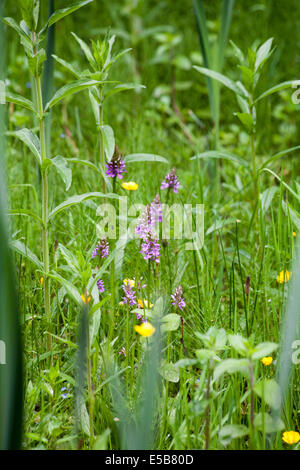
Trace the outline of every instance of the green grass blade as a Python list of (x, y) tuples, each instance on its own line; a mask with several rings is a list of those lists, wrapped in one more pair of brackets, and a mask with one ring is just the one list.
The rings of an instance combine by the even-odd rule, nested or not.
[[(1, 297), (0, 312), (0, 394), (1, 398), (0, 403), (0, 449), (15, 449), (20, 448), (22, 424), (22, 395), (23, 391), (22, 380), (22, 363), (21, 342), (18, 313), (18, 306), (16, 290), (16, 283), (11, 255), (8, 245), (8, 234), (6, 229), (8, 225), (5, 214), (4, 167), (5, 167), (3, 158), (4, 152), (4, 107), (0, 105), (0, 153), (1, 157), (0, 166), (0, 277), (0, 293)], [(1, 54), (0, 63), (0, 78), (4, 77), (4, 67), (3, 54)], [(0, 27), (0, 34), (1, 44), (4, 44), (4, 32), (1, 22)], [(0, 18), (2, 15), (3, 1), (0, 4)]]

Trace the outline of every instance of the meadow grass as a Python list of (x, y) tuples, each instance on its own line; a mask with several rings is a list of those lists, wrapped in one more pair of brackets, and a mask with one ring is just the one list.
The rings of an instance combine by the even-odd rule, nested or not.
[[(192, 66), (208, 66), (201, 58), (192, 3), (184, 19), (181, 5), (171, 8), (168, 2), (161, 2), (153, 12), (142, 2), (135, 10), (129, 1), (125, 11), (105, 6), (100, 32), (97, 20), (102, 15), (95, 1), (56, 24), (56, 55), (86, 73), (87, 65), (70, 31), (87, 41), (103, 38), (108, 25), (117, 36), (115, 50), (134, 48), (111, 68), (111, 79), (147, 86), (108, 98), (98, 124), (86, 91), (64, 99), (51, 111), (51, 135), (45, 136), (44, 157), (62, 156), (72, 174), (70, 189), (55, 171), (48, 174), (48, 213), (72, 196), (99, 193), (56, 214), (49, 225), (49, 267), (44, 265), (41, 226), (29, 214), (41, 212), (43, 178), (30, 150), (13, 133), (26, 126), (40, 138), (38, 117), (12, 102), (7, 108), (8, 196), (12, 227), (10, 235), (15, 254), (20, 320), (23, 335), (24, 407), (22, 448), (27, 449), (228, 449), (232, 450), (297, 448), (297, 442), (289, 445), (281, 439), (284, 431), (300, 431), (299, 406), (299, 366), (292, 363), (292, 343), (299, 338), (299, 308), (296, 304), (299, 267), (292, 267), (300, 234), (298, 139), (299, 106), (291, 102), (292, 88), (283, 89), (258, 104), (255, 134), (234, 116), (239, 107), (231, 92), (220, 85), (220, 120), (218, 109), (211, 115), (207, 82)], [(128, 197), (129, 203), (150, 204), (159, 193), (161, 203), (204, 204), (205, 214), (204, 246), (193, 251), (185, 251), (185, 239), (160, 240), (160, 264), (143, 259), (139, 239), (129, 241), (124, 248), (108, 238), (110, 254), (106, 259), (91, 258), (98, 241), (97, 224), (101, 219), (97, 209), (102, 197), (109, 202), (109, 193)], [(7, 53), (9, 89), (35, 101), (34, 85), (16, 35), (6, 29), (12, 44)], [(229, 36), (245, 52), (262, 44), (272, 35), (277, 48), (283, 47), (277, 30), (262, 38), (257, 26), (257, 37), (237, 39), (249, 19), (245, 12), (234, 7)], [(277, 83), (295, 79), (296, 66), (282, 73), (285, 56), (273, 57), (264, 67), (257, 96)], [(128, 160), (122, 180), (106, 177), (111, 188), (103, 186), (104, 158), (112, 157), (111, 131), (101, 131), (104, 125), (113, 129), (115, 142), (122, 156), (141, 155)], [(140, 312), (156, 329), (150, 338), (138, 334), (134, 327), (143, 324), (136, 317), (136, 306), (123, 304), (125, 279), (135, 279), (137, 296), (149, 305)], [(181, 113), (176, 112), (172, 98), (172, 73), (166, 29), (171, 26), (181, 37), (173, 52), (189, 59), (189, 68), (176, 67), (176, 101)], [(221, 2), (201, 2), (207, 10), (209, 40), (215, 44)], [(227, 44), (226, 76), (238, 81), (240, 76), (231, 46)], [(161, 183), (174, 166), (180, 185), (178, 193), (161, 188)], [(56, 90), (75, 79), (56, 62), (54, 77)], [(170, 297), (182, 285), (183, 308), (173, 305)], [(124, 180), (138, 183), (138, 190), (128, 192), (121, 185)], [(6, 15), (21, 20), (20, 12), (11, 6)], [(153, 30), (143, 40), (142, 31), (159, 26), (164, 32)], [(264, 16), (265, 22), (272, 13), (262, 1)], [(105, 291), (100, 293), (95, 282), (103, 279)], [(163, 156), (168, 161), (149, 161), (153, 155)], [(167, 57), (158, 54), (162, 43), (166, 46)], [(215, 120), (219, 129), (217, 142), (212, 124)], [(47, 11), (41, 10), (41, 24), (45, 24)], [(148, 286), (143, 289), (136, 287), (139, 279)], [(253, 100), (251, 96), (249, 113), (253, 116)], [(34, 265), (34, 254), (41, 262)], [(172, 220), (171, 234), (176, 228)]]

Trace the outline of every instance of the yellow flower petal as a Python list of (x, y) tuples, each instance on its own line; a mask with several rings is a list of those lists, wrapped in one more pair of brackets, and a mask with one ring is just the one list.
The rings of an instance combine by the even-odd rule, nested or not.
[(123, 188), (130, 191), (133, 190), (137, 190), (138, 188), (138, 184), (134, 182), (123, 182), (122, 184), (122, 188)]
[(266, 357), (263, 357), (261, 360), (261, 362), (266, 366), (270, 366), (268, 365), (272, 364), (273, 360), (274, 359), (270, 356)]
[(293, 231), (293, 237), (296, 237), (296, 233), (297, 232)]
[(285, 282), (285, 283), (288, 282), (291, 277), (292, 273), (287, 270), (285, 271), (282, 270), (278, 276), (277, 277), (277, 282), (281, 284)]
[(43, 286), (43, 284), (44, 278), (42, 277), (41, 276), (40, 281), (41, 286)]
[(144, 337), (149, 337), (153, 335), (155, 331), (155, 328), (149, 322), (145, 322), (140, 325), (135, 325), (135, 331), (139, 334)]
[(135, 288), (135, 280), (133, 279), (124, 279), (123, 283), (126, 285), (131, 285), (129, 286), (133, 288), (134, 286)]
[(286, 443), (290, 445), (298, 443), (300, 440), (300, 436), (299, 432), (293, 431), (285, 431), (282, 436), (282, 440)]
[(155, 305), (150, 302), (150, 306), (148, 307), (148, 300), (144, 300), (138, 299), (138, 303), (141, 308), (144, 308), (145, 305), (145, 308), (151, 308), (150, 309)]
[(81, 297), (81, 298), (86, 305), (91, 301), (91, 296), (89, 295), (87, 296), (82, 294)]

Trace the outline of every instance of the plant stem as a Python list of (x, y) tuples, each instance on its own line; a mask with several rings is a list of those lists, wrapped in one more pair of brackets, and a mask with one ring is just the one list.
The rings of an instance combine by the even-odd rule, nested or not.
[[(46, 320), (48, 324), (47, 327), (50, 332), (51, 326), (51, 318), (50, 295), (49, 263), (48, 217), (48, 179), (47, 168), (42, 168), (47, 158), (46, 144), (45, 117), (43, 107), (41, 79), (39, 75), (36, 75), (35, 80), (36, 86), (39, 117), (40, 129), (40, 142), (42, 166), (41, 170), (42, 186), (42, 215), (43, 227), (42, 231), (43, 247), (44, 280), (44, 300)], [(49, 334), (48, 339), (48, 346), (51, 351), (51, 337)]]
[(209, 449), (210, 435), (210, 406), (209, 402), (210, 394), (211, 371), (211, 364), (209, 364), (208, 369), (207, 389), (206, 390), (206, 399), (208, 402), (205, 412), (205, 449), (207, 450)]
[[(104, 141), (103, 134), (101, 130), (99, 128), (100, 148), (100, 164), (101, 170), (103, 177), (103, 191), (105, 194), (106, 190), (106, 185), (104, 176), (105, 172), (105, 158)], [(104, 88), (100, 87), (100, 103), (99, 107), (100, 125), (102, 128), (103, 124), (103, 89)]]
[(253, 363), (251, 362), (249, 367), (250, 385), (250, 448), (253, 449), (254, 431), (254, 380)]

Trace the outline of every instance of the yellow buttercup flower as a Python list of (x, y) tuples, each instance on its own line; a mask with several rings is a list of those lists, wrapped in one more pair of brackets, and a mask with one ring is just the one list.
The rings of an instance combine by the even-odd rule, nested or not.
[(133, 279), (124, 279), (123, 283), (126, 285), (131, 285), (129, 286), (133, 288), (134, 286), (135, 288), (135, 280)]
[(277, 282), (281, 284), (285, 282), (285, 283), (288, 282), (292, 274), (293, 273), (287, 270), (284, 272), (285, 271), (281, 271), (279, 275), (277, 277)]
[(274, 359), (270, 356), (266, 357), (263, 357), (261, 360), (261, 362), (264, 364), (262, 365), (269, 366), (271, 363), (272, 365), (273, 360)]
[(134, 182), (123, 182), (122, 184), (122, 188), (123, 188), (130, 191), (137, 190), (138, 188), (138, 184)]
[(42, 277), (41, 276), (40, 281), (41, 286), (43, 286), (44, 278)]
[(155, 305), (150, 302), (149, 307), (148, 306), (148, 300), (141, 301), (143, 300), (139, 299), (138, 298), (138, 303), (141, 308), (144, 308), (145, 305), (145, 308), (150, 308), (150, 309)]
[(90, 302), (92, 297), (90, 295), (86, 296), (88, 295), (83, 295), (82, 293), (81, 298), (86, 305)]
[(296, 233), (297, 232), (293, 231), (293, 237), (296, 237)]
[(155, 332), (155, 328), (149, 322), (145, 322), (140, 325), (135, 325), (135, 331), (139, 334), (144, 337), (148, 337), (152, 336)]
[(286, 443), (290, 445), (298, 443), (300, 440), (300, 436), (299, 432), (293, 431), (285, 431), (282, 436), (282, 440)]

